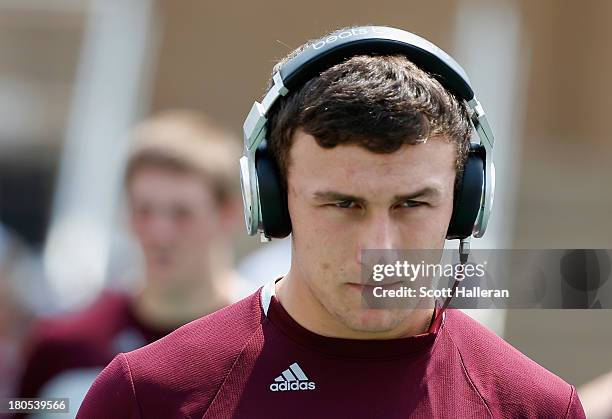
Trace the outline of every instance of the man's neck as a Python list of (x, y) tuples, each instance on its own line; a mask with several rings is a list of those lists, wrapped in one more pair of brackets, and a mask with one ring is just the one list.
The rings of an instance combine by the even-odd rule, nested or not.
[(431, 309), (421, 309), (415, 310), (403, 322), (393, 329), (376, 332), (355, 330), (346, 326), (329, 312), (313, 294), (304, 280), (290, 271), (286, 276), (276, 283), (275, 293), (277, 298), (285, 310), (295, 321), (308, 330), (323, 336), (353, 339), (369, 339), (373, 340), (394, 339), (408, 337), (428, 332), (434, 312), (433, 305)]
[(145, 324), (160, 329), (170, 330), (224, 307), (232, 302), (232, 292), (236, 282), (236, 273), (232, 271), (227, 271), (212, 278), (199, 278), (188, 287), (176, 289), (160, 286), (151, 281), (147, 281), (145, 287), (135, 298), (133, 302), (133, 308), (137, 317)]

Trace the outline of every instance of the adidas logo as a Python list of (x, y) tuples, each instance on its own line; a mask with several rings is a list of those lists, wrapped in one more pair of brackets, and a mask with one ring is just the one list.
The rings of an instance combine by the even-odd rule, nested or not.
[(289, 368), (283, 371), (282, 374), (275, 378), (275, 382), (270, 385), (270, 390), (275, 392), (278, 391), (307, 390), (315, 390), (315, 383), (309, 380), (303, 371), (295, 361)]

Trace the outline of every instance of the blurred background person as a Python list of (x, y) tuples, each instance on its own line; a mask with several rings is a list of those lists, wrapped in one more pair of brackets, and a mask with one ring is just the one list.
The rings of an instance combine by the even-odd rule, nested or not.
[(18, 393), (19, 397), (71, 397), (71, 411), (76, 411), (79, 401), (97, 374), (117, 353), (130, 351), (159, 339), (183, 324), (226, 306), (246, 293), (245, 287), (233, 268), (231, 239), (241, 226), (241, 210), (237, 195), (236, 163), (239, 151), (236, 140), (207, 117), (188, 111), (166, 111), (142, 123), (133, 131), (124, 180), (129, 210), (130, 227), (141, 249), (144, 263), (142, 289), (134, 295), (106, 290), (90, 307), (75, 313), (39, 320), (33, 327), (26, 350), (27, 360)]

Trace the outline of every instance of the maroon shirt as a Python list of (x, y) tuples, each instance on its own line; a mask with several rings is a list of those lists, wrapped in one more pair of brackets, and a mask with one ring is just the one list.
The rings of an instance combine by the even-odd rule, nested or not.
[(392, 340), (358, 340), (323, 337), (303, 328), (291, 318), (273, 296), (266, 316), (262, 307), (261, 289), (242, 301), (188, 324), (162, 339), (141, 349), (117, 356), (95, 381), (79, 411), (77, 418), (340, 418), (483, 418), (488, 417), (535, 418), (584, 418), (584, 413), (575, 389), (513, 348), (503, 340), (458, 310), (448, 310), (440, 326), (427, 334)]
[(107, 292), (102, 295), (93, 305), (82, 311), (55, 318), (39, 320), (32, 329), (26, 348), (26, 363), (18, 391), (18, 397), (38, 397), (41, 388), (53, 378), (66, 371), (93, 368), (104, 368), (118, 353), (130, 351), (152, 342), (166, 335), (171, 330), (158, 330), (147, 326), (137, 319), (130, 306), (130, 298), (126, 295)]

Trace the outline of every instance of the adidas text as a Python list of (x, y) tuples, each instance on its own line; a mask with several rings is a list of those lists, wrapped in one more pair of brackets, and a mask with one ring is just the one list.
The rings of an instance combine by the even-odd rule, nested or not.
[(282, 382), (280, 383), (272, 383), (270, 386), (270, 390), (275, 392), (278, 391), (307, 390), (315, 390), (315, 382)]

